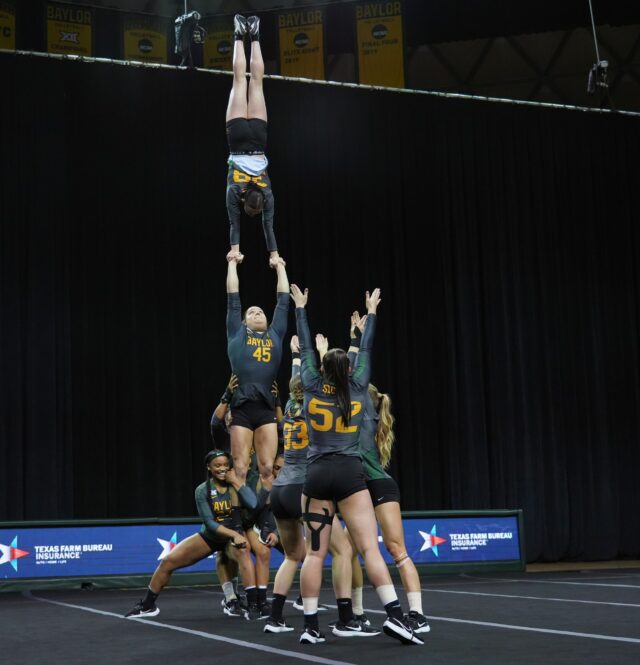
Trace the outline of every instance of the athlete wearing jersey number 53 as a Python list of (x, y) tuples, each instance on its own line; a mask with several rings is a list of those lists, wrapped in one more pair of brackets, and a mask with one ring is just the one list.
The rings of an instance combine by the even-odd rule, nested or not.
[(305, 310), (308, 293), (292, 283), (291, 294), (296, 306), (296, 319), (301, 358), (301, 375), (304, 392), (304, 405), (309, 437), (308, 464), (302, 499), (303, 517), (307, 533), (307, 552), (301, 572), (301, 583), (305, 628), (300, 639), (302, 643), (314, 644), (325, 641), (319, 630), (317, 608), (322, 578), (322, 565), (328, 549), (336, 503), (359, 552), (363, 555), (367, 574), (388, 614), (383, 629), (385, 633), (405, 643), (423, 644), (405, 620), (386, 565), (378, 547), (376, 518), (359, 456), (358, 439), (370, 374), (370, 354), (374, 337), (377, 308), (381, 300), (379, 289), (366, 293), (367, 321), (356, 366), (351, 376), (347, 353), (341, 349), (329, 349), (318, 370)]
[(258, 305), (247, 308), (243, 319), (237, 268), (237, 259), (228, 260), (227, 279), (227, 348), (233, 374), (237, 375), (238, 383), (231, 399), (231, 414), (230, 443), (235, 471), (241, 482), (245, 482), (249, 457), (252, 443), (255, 449), (262, 486), (265, 490), (270, 491), (273, 479), (272, 472), (278, 444), (277, 421), (275, 410), (275, 397), (271, 388), (281, 363), (283, 338), (286, 333), (289, 302), (288, 295), (289, 285), (283, 259), (276, 264), (277, 282), (277, 302), (270, 326), (264, 312)]

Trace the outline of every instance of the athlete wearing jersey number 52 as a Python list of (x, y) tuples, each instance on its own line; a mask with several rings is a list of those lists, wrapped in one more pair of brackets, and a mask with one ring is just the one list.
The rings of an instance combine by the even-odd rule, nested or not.
[(283, 338), (286, 333), (289, 301), (289, 285), (284, 262), (281, 258), (276, 265), (277, 281), (277, 302), (270, 326), (264, 312), (258, 305), (247, 308), (243, 319), (236, 259), (232, 258), (227, 265), (227, 348), (233, 374), (237, 375), (238, 383), (231, 399), (231, 414), (230, 443), (235, 471), (241, 481), (245, 482), (252, 443), (255, 449), (262, 487), (269, 492), (273, 480), (272, 471), (278, 444), (277, 420), (275, 410), (275, 397), (272, 390), (272, 384), (276, 378), (281, 360)]
[(329, 544), (336, 503), (359, 552), (363, 555), (367, 574), (388, 614), (382, 628), (386, 634), (408, 644), (423, 644), (406, 622), (387, 568), (378, 547), (376, 518), (359, 456), (358, 438), (371, 370), (370, 355), (375, 331), (376, 311), (381, 299), (379, 289), (366, 293), (367, 321), (356, 366), (351, 375), (347, 352), (337, 348), (328, 350), (318, 370), (306, 314), (307, 293), (292, 283), (291, 294), (296, 306), (296, 319), (301, 358), (301, 376), (304, 393), (304, 405), (309, 437), (308, 464), (302, 499), (303, 518), (307, 533), (307, 552), (301, 572), (301, 583), (305, 627), (300, 639), (301, 643), (314, 644), (325, 641), (319, 630), (317, 608), (322, 579), (322, 568)]

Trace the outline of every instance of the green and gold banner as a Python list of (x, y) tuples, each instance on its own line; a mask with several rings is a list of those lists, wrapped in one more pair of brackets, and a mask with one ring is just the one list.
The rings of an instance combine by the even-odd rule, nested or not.
[(324, 33), (323, 28), (324, 10), (316, 9), (283, 12), (278, 14), (279, 43), (280, 57), (280, 73), (285, 76), (292, 76), (324, 80), (325, 76), (324, 67)]
[(203, 66), (207, 68), (223, 70), (232, 70), (233, 42), (233, 19), (230, 15), (223, 20), (219, 18), (201, 21), (202, 26), (207, 32), (203, 48)]
[(167, 31), (168, 25), (165, 19), (148, 16), (131, 15), (123, 17), (123, 58), (126, 60), (148, 62), (163, 64), (167, 64)]
[(367, 2), (355, 6), (357, 30), (359, 82), (363, 84), (391, 87), (404, 87), (404, 51), (402, 13), (402, 3), (398, 0), (387, 2)]
[(93, 15), (91, 10), (83, 7), (74, 7), (67, 5), (47, 4), (45, 7), (47, 31), (47, 49), (49, 53), (68, 54), (86, 56), (92, 56), (92, 23)]
[(15, 6), (11, 3), (5, 2), (0, 0), (0, 49), (15, 50), (16, 46), (15, 32), (16, 24)]

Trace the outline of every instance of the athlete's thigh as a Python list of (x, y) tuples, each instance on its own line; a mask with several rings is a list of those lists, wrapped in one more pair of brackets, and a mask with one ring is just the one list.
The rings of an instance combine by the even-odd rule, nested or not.
[(404, 547), (404, 533), (400, 506), (399, 502), (392, 501), (375, 506), (375, 516), (380, 526), (385, 544), (389, 542), (395, 542)]
[[(322, 515), (326, 518), (334, 516), (335, 512), (333, 501), (310, 498), (308, 498), (303, 494), (301, 498), (302, 504), (303, 518), (305, 529), (307, 549), (307, 553), (313, 552), (325, 555), (328, 550), (331, 537), (332, 529), (331, 523), (326, 523), (313, 517), (313, 515)], [(315, 545), (318, 545), (317, 550)]]
[(281, 543), (286, 555), (287, 556), (302, 559), (304, 556), (304, 535), (303, 528), (298, 518), (276, 518), (275, 519)]
[(343, 499), (338, 503), (338, 507), (356, 546), (357, 550), (361, 552), (373, 545), (377, 545), (377, 524), (371, 498), (368, 490), (361, 490)]
[(211, 548), (199, 534), (193, 534), (178, 544), (163, 561), (176, 567), (185, 567), (197, 562), (210, 555), (212, 551)]
[(244, 460), (248, 465), (251, 451), (251, 447), (253, 443), (254, 434), (253, 430), (237, 425), (232, 425), (230, 430), (231, 448), (231, 453), (235, 461), (237, 459)]
[(253, 441), (259, 463), (264, 464), (273, 464), (277, 450), (277, 423), (269, 423), (256, 428), (254, 434)]
[(332, 556), (339, 554), (345, 555), (351, 557), (353, 553), (352, 545), (348, 536), (348, 531), (343, 530), (342, 525), (337, 515), (334, 515), (331, 534), (330, 545), (330, 549)]

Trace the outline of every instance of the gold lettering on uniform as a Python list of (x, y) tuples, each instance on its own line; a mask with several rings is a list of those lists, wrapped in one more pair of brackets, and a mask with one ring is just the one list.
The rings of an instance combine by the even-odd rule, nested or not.
[(322, 389), (323, 393), (326, 394), (335, 394), (336, 390), (334, 386), (327, 384), (323, 384)]
[(262, 175), (252, 176), (236, 169), (233, 169), (233, 183), (251, 183), (259, 187), (265, 188), (268, 186), (267, 183), (262, 180)]
[(401, 13), (401, 3), (397, 1), (395, 2), (391, 2), (361, 5), (356, 7), (356, 19), (379, 18), (397, 15)]

